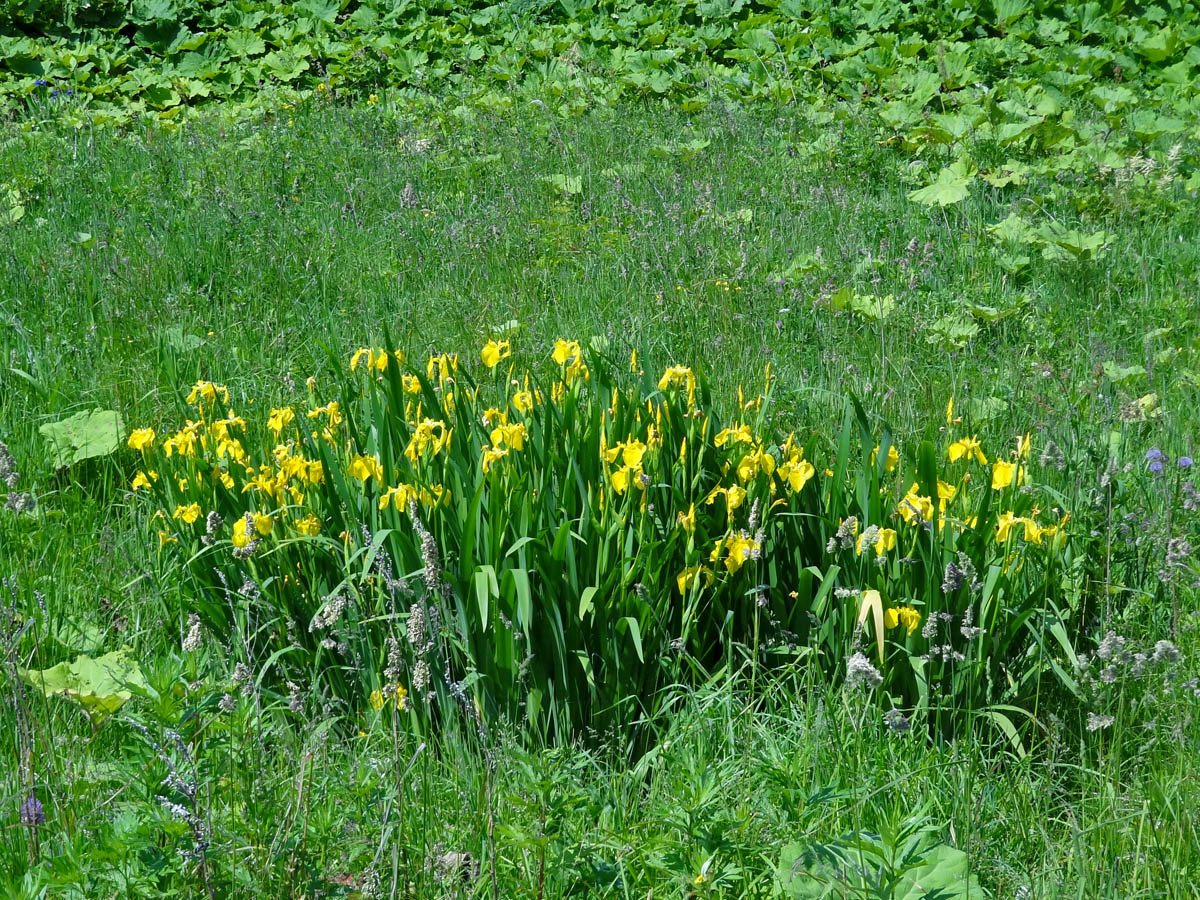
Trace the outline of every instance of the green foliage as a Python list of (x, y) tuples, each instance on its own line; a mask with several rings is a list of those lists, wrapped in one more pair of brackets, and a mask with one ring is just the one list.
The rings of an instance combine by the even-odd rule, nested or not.
[(923, 188), (912, 191), (908, 194), (908, 199), (923, 205), (944, 207), (958, 203), (968, 197), (971, 175), (962, 164), (957, 163), (940, 171), (933, 183)]
[(129, 646), (117, 650), (96, 658), (81, 654), (73, 660), (39, 671), (30, 670), (23, 673), (29, 682), (47, 696), (59, 695), (71, 698), (82, 705), (94, 722), (99, 723), (122, 707), (133, 695), (133, 690), (144, 691), (149, 687)]
[[(970, 155), (991, 160), (982, 177), (996, 187), (1019, 183), (1031, 169), (1048, 174), (1117, 169), (1136, 153), (1167, 163), (1166, 141), (1188, 145), (1186, 159), (1171, 156), (1171, 165), (1195, 167), (1195, 117), (1200, 99), (1195, 89), (1200, 16), (1193, 5), (1173, 3), (1171, 13), (1144, 18), (1139, 8), (1088, 4), (1067, 8), (1048, 1), (961, 4), (951, 13), (935, 0), (896, 4), (735, 2), (639, 3), (632, 0), (524, 5), (317, 0), (273, 0), (246, 11), (235, 4), (144, 0), (87, 4), (7, 0), (0, 18), (0, 54), (8, 77), (0, 85), (0, 102), (40, 119), (61, 116), (73, 123), (127, 123), (140, 116), (175, 125), (195, 108), (214, 103), (253, 114), (316, 98), (389, 96), (394, 103), (494, 110), (522, 108), (530, 100), (568, 115), (631, 98), (674, 104), (689, 114), (720, 100), (790, 102), (815, 122), (866, 114), (879, 140), (933, 163), (944, 157), (958, 160), (912, 194), (916, 202), (946, 206), (962, 202), (970, 185)], [(661, 153), (688, 160), (707, 146), (703, 140), (655, 142)]]
[(61, 421), (41, 425), (38, 430), (47, 442), (52, 462), (56, 468), (64, 468), (87, 459), (108, 455), (114, 452), (120, 444), (124, 428), (119, 414), (113, 410), (97, 410), (79, 412)]
[(779, 885), (784, 896), (796, 900), (828, 900), (866, 896), (888, 900), (925, 900), (932, 897), (941, 900), (965, 900), (988, 897), (970, 871), (967, 854), (956, 848), (936, 841), (925, 822), (923, 810), (902, 824), (899, 831), (882, 834), (850, 834), (826, 845), (788, 844), (781, 852), (777, 870)]
[[(771, 376), (757, 398), (740, 403), (742, 414), (723, 425), (708, 409), (711, 388), (688, 368), (673, 365), (658, 380), (637, 370), (622, 378), (611, 360), (560, 339), (554, 346), (555, 378), (502, 368), (512, 343), (490, 340), (479, 375), (444, 353), (407, 372), (398, 350), (362, 348), (350, 360), (357, 379), (300, 412), (284, 406), (253, 424), (226, 407), (228, 389), (200, 381), (187, 397), (196, 414), (158, 446), (130, 437), (145, 459), (134, 486), (149, 490), (168, 528), (159, 539), (177, 546), (202, 588), (200, 607), (210, 625), (226, 635), (246, 634), (250, 616), (272, 623), (271, 639), (254, 638), (253, 655), (284, 654), (353, 707), (376, 691), (397, 693), (400, 625), (405, 622), (407, 667), (418, 697), (435, 685), (448, 701), (467, 685), (486, 721), (525, 719), (535, 732), (563, 737), (656, 713), (660, 688), (712, 672), (738, 658), (788, 660), (788, 639), (819, 655), (831, 678), (841, 680), (860, 636), (870, 641), (892, 703), (928, 712), (948, 728), (958, 711), (1001, 701), (1023, 705), (1036, 695), (1047, 671), (1071, 688), (1072, 635), (1057, 572), (1074, 558), (1058, 507), (1048, 522), (1037, 506), (1054, 501), (1025, 483), (1030, 441), (990, 466), (972, 437), (946, 447), (922, 440), (901, 465), (889, 431), (879, 440), (855, 403), (835, 443), (807, 442), (768, 430)], [(228, 595), (246, 566), (262, 609), (244, 610)], [(391, 576), (391, 572), (420, 573), (423, 590)], [(448, 672), (449, 681), (431, 684), (431, 672)]]
[[(37, 504), (0, 512), (1, 795), (8, 798), (0, 834), (0, 895), (20, 897), (207, 896), (192, 829), (160, 796), (206, 824), (207, 872), (217, 897), (356, 896), (378, 876), (383, 896), (490, 896), (493, 862), (497, 897), (534, 896), (776, 898), (780, 847), (866, 841), (854, 864), (904, 844), (886, 835), (923, 810), (931, 841), (966, 852), (972, 874), (989, 896), (1126, 899), (1199, 894), (1196, 678), (1200, 644), (1194, 585), (1200, 528), (1191, 495), (1200, 368), (1194, 322), (1198, 210), (1183, 185), (1141, 165), (1048, 176), (1043, 150), (973, 156), (981, 172), (965, 201), (932, 213), (905, 195), (957, 156), (907, 168), (864, 120), (770, 104), (686, 111), (643, 104), (559, 118), (525, 105), (506, 115), (444, 107), (421, 115), (388, 99), (370, 107), (309, 104), (288, 121), (199, 122), (180, 136), (156, 128), (79, 132), (24, 119), (0, 138), (0, 165), (27, 212), (5, 231), (7, 262), (0, 267), (0, 434), (21, 472), (17, 485), (0, 484), (0, 505), (27, 493)], [(747, 648), (731, 643), (733, 665), (697, 689), (662, 691), (636, 745), (615, 734), (545, 749), (497, 717), (481, 753), (469, 710), (454, 703), (428, 735), (392, 703), (344, 705), (299, 652), (251, 655), (252, 641), (285, 643), (288, 625), (256, 598), (244, 564), (217, 596), (243, 616), (245, 641), (202, 629), (198, 650), (180, 648), (199, 597), (175, 544), (160, 545), (155, 531), (184, 532), (125, 489), (138, 464), (133, 451), (56, 472), (37, 426), (95, 407), (162, 430), (195, 417), (176, 390), (202, 377), (228, 376), (232, 404), (259, 432), (271, 406), (307, 407), (306, 377), (316, 375), (320, 397), (360, 396), (363, 381), (324, 355), (377, 338), (383, 323), (420, 354), (510, 338), (518, 366), (553, 373), (544, 351), (560, 334), (598, 335), (621, 367), (635, 344), (652, 374), (677, 361), (703, 369), (715, 387), (707, 409), (722, 422), (742, 416), (733, 385), (758, 384), (767, 361), (776, 375), (766, 416), (771, 434), (798, 433), (833, 459), (849, 393), (861, 397), (873, 441), (889, 422), (907, 469), (921, 446), (977, 433), (992, 456), (1032, 426), (1029, 481), (1048, 524), (1053, 502), (1070, 511), (1072, 560), (1054, 571), (1087, 665), (1068, 671), (1081, 697), (1065, 694), (1051, 677), (1027, 712), (997, 705), (976, 710), (949, 739), (906, 706), (910, 730), (879, 715), (890, 699), (837, 685), (839, 665), (787, 640), (746, 666)], [(130, 645), (148, 683), (98, 730), (78, 703), (43, 695), (18, 673)], [(1105, 258), (1046, 259), (1040, 246), (997, 245), (984, 228), (1009, 216), (1112, 236)], [(897, 301), (883, 326), (824, 304), (840, 287)], [(926, 340), (943, 317), (962, 315), (980, 325), (964, 349)], [(280, 518), (251, 563), (300, 555)], [(538, 178), (556, 172), (580, 177), (583, 190), (570, 201)], [(869, 471), (870, 444), (852, 423), (851, 471)], [(1128, 640), (1112, 671), (1097, 649), (1109, 629)], [(852, 647), (878, 664), (872, 611)], [(20, 825), (19, 807), (32, 794), (45, 808), (41, 826)], [(900, 629), (885, 629), (885, 663), (901, 672)], [(1163, 639), (1176, 644), (1182, 660), (1146, 665)], [(690, 160), (658, 146), (710, 139)], [(847, 585), (866, 561), (846, 549)], [(417, 566), (392, 574), (423, 591)], [(905, 492), (912, 482), (892, 472), (882, 483)], [(947, 393), (963, 422), (944, 425)], [(1153, 393), (1157, 415), (1141, 415), (1139, 400)], [(637, 664), (635, 641), (622, 630), (626, 659)], [(309, 642), (306, 619), (296, 618), (292, 637)], [(656, 635), (639, 632), (647, 662)], [(976, 496), (986, 472), (970, 462)], [(406, 623), (388, 620), (403, 648)], [(1015, 273), (1001, 255), (1028, 257)]]

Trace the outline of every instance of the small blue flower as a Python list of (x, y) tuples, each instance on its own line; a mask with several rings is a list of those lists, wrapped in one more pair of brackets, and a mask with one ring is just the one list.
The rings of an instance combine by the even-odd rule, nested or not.
[(1163, 462), (1159, 460), (1154, 460), (1149, 465), (1149, 471), (1156, 474), (1161, 473), (1164, 468)]
[(49, 82), (45, 80), (37, 80), (34, 84), (41, 87), (49, 86)]
[(1158, 461), (1163, 459), (1164, 457), (1163, 453), (1157, 448), (1151, 447), (1146, 453), (1144, 458), (1148, 461)]
[(31, 794), (21, 805), (20, 810), (20, 824), (33, 827), (45, 823), (45, 815), (43, 807), (37, 797)]
[(1177, 466), (1184, 469), (1192, 467), (1193, 463), (1192, 457), (1188, 456), (1180, 456), (1177, 461)]

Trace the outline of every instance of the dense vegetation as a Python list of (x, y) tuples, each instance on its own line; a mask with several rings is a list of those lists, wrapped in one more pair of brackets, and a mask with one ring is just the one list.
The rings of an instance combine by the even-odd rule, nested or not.
[[(359, 5), (333, 8), (7, 3), (0, 9), (9, 121), (0, 144), (0, 575), (2, 892), (14, 896), (481, 896), (912, 897), (1166, 897), (1198, 892), (1197, 813), (1200, 495), (1193, 466), (1200, 374), (1194, 8), (1042, 4)], [(258, 88), (265, 67), (290, 53), (295, 73)]]

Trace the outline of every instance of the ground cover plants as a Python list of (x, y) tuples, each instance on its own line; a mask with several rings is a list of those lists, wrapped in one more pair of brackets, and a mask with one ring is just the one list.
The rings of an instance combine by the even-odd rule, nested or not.
[[(673, 104), (593, 101), (574, 115), (553, 91), (481, 103), (487, 80), (472, 74), (453, 102), (428, 105), (400, 78), (338, 82), (330, 71), (300, 92), (256, 117), (220, 105), (175, 131), (131, 117), (124, 129), (79, 128), (37, 107), (17, 116), (0, 141), (5, 265), (0, 270), (0, 640), (5, 702), (0, 717), (0, 875), (10, 896), (664, 897), (1181, 897), (1196, 894), (1198, 677), (1196, 395), (1200, 382), (1196, 207), (1190, 187), (1194, 127), (1110, 145), (1117, 156), (1069, 170), (1069, 147), (972, 129), (968, 156), (890, 139), (871, 96), (822, 108), (781, 95), (736, 105), (722, 87), (699, 109), (673, 88)], [(1162, 98), (1168, 61), (1134, 56), (1121, 81)], [(571, 23), (550, 7), (533, 19), (547, 36)], [(1162, 26), (1188, 45), (1186, 10)], [(1091, 129), (1103, 118), (1076, 106), (1072, 128)]]

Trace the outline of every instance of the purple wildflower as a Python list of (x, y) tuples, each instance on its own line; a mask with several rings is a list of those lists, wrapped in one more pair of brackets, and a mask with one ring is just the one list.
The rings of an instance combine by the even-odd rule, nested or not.
[(1164, 468), (1163, 462), (1159, 460), (1150, 461), (1149, 468), (1150, 472), (1157, 474), (1162, 472)]
[(1189, 456), (1180, 456), (1177, 461), (1177, 466), (1180, 468), (1190, 468), (1193, 464), (1193, 459)]
[(1145, 457), (1146, 460), (1151, 462), (1156, 461), (1161, 461), (1164, 457), (1163, 453), (1156, 447), (1152, 447), (1146, 452)]
[(20, 810), (20, 824), (31, 827), (43, 824), (46, 820), (43, 806), (36, 796), (31, 794), (21, 805)]

